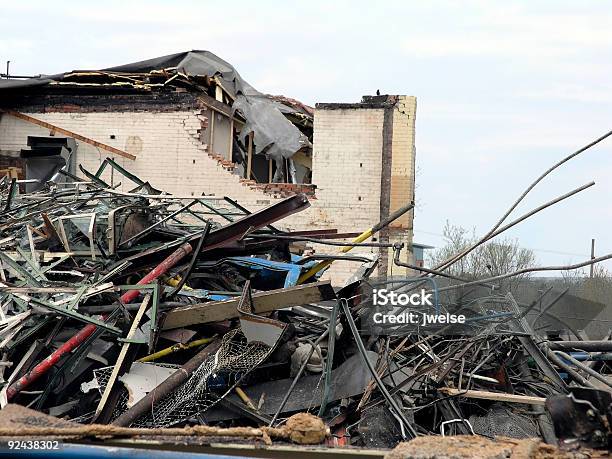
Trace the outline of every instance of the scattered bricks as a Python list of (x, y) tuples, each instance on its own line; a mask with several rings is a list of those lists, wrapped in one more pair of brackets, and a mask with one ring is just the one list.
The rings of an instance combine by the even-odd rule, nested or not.
[(262, 190), (265, 193), (273, 193), (279, 196), (286, 197), (298, 194), (305, 194), (311, 197), (315, 197), (316, 185), (310, 184), (296, 184), (274, 183), (257, 183), (251, 180), (241, 179), (243, 184), (247, 185), (252, 189)]

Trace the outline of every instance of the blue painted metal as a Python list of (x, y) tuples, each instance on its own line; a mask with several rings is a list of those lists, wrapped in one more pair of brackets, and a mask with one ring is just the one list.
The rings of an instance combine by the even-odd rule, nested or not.
[[(569, 352), (568, 354), (575, 359), (579, 361), (608, 361), (612, 360), (612, 353), (598, 353), (576, 352)], [(560, 355), (559, 358), (563, 358)], [(572, 362), (567, 362), (570, 363)]]
[(267, 278), (271, 280), (280, 276), (285, 275), (284, 288), (291, 287), (296, 285), (302, 270), (307, 269), (307, 265), (297, 265), (292, 263), (288, 263), (268, 260), (254, 257), (230, 257), (225, 260), (231, 263), (258, 271), (263, 280)]
[(201, 299), (205, 299), (215, 301), (220, 301), (227, 300), (233, 297), (229, 295), (215, 294), (209, 292), (211, 291), (204, 289), (196, 289), (186, 290), (181, 290), (181, 295)]
[[(290, 263), (285, 262), (273, 261), (261, 258), (244, 256), (228, 257), (223, 259), (223, 263), (231, 264), (249, 269), (256, 273), (260, 280), (264, 282), (268, 281), (272, 284), (277, 284), (283, 281), (283, 288), (295, 286), (302, 272), (305, 272), (318, 262), (312, 261), (302, 264), (296, 264), (303, 258), (292, 254)], [(204, 289), (182, 290), (181, 295), (196, 297), (195, 298), (217, 301), (221, 301), (233, 298), (233, 296), (217, 294), (213, 294)], [(318, 278), (323, 274), (322, 272), (314, 277)]]

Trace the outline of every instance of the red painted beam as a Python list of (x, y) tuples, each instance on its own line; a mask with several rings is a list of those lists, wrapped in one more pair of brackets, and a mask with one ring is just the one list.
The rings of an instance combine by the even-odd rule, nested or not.
[[(27, 387), (37, 380), (47, 372), (65, 355), (71, 352), (91, 336), (96, 330), (96, 325), (89, 324), (82, 329), (50, 355), (31, 370), (10, 386), (7, 390), (7, 399), (10, 400)], [(149, 283), (165, 273), (179, 262), (183, 258), (192, 252), (192, 247), (189, 243), (185, 243), (165, 259), (155, 268), (138, 282), (136, 285), (144, 285)], [(120, 301), (125, 304), (129, 303), (139, 295), (140, 290), (129, 290), (120, 297)], [(105, 320), (109, 315), (102, 315), (100, 320)]]

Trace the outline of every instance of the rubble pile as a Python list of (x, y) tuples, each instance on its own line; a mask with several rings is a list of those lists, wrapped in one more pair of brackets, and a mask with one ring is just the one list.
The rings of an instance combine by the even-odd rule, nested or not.
[[(32, 182), (6, 177), (0, 181), (0, 402), (3, 407), (18, 404), (69, 422), (72, 434), (87, 435), (77, 424), (94, 426), (91, 437), (132, 427), (137, 436), (145, 429), (171, 433), (184, 426), (208, 426), (221, 436), (225, 428), (254, 428), (252, 436), (268, 438), (266, 432), (290, 432), (274, 437), (305, 444), (325, 441), (329, 446), (387, 448), (425, 435), (539, 438), (550, 444), (609, 448), (611, 415), (610, 340), (562, 341), (537, 335), (527, 317), (536, 302), (526, 304), (497, 281), (519, 274), (476, 280), (449, 278), (442, 268), (418, 268), (400, 261), (403, 246), (395, 244), (395, 265), (423, 271), (415, 277), (376, 277), (377, 258), (347, 254), (355, 246), (390, 247), (366, 240), (413, 207), (412, 202), (349, 242), (334, 241), (333, 231), (289, 233), (280, 229), (283, 219), (310, 206), (305, 195), (294, 195), (253, 214), (229, 198), (168, 195), (110, 162), (105, 163), (139, 185), (127, 193), (109, 185), (81, 167), (85, 180), (60, 169), (56, 177), (25, 190)], [(398, 314), (398, 310), (374, 304), (374, 291), (383, 287), (408, 296), (420, 291), (421, 304), (405, 304), (401, 314), (435, 313), (437, 318), (461, 314), (463, 321), (378, 323), (372, 314)], [(355, 261), (355, 275), (339, 290), (320, 278), (335, 259)], [(304, 243), (338, 246), (338, 255), (304, 255)], [(33, 435), (32, 429), (12, 429), (12, 435)]]

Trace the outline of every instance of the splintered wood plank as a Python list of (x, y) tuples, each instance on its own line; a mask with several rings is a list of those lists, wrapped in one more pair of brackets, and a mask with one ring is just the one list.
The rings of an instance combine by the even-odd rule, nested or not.
[[(122, 347), (106, 386), (104, 392), (95, 412), (94, 419), (97, 419), (101, 413), (103, 411), (110, 396), (114, 385), (118, 377), (131, 344), (130, 342), (125, 342)], [(133, 321), (129, 331), (126, 337), (127, 341), (133, 338), (151, 299), (151, 295), (147, 293)]]
[(476, 390), (461, 390), (453, 388), (442, 388), (438, 390), (446, 395), (459, 396), (469, 398), (504, 402), (511, 403), (519, 403), (535, 405), (545, 405), (546, 398), (533, 396), (518, 395)]

